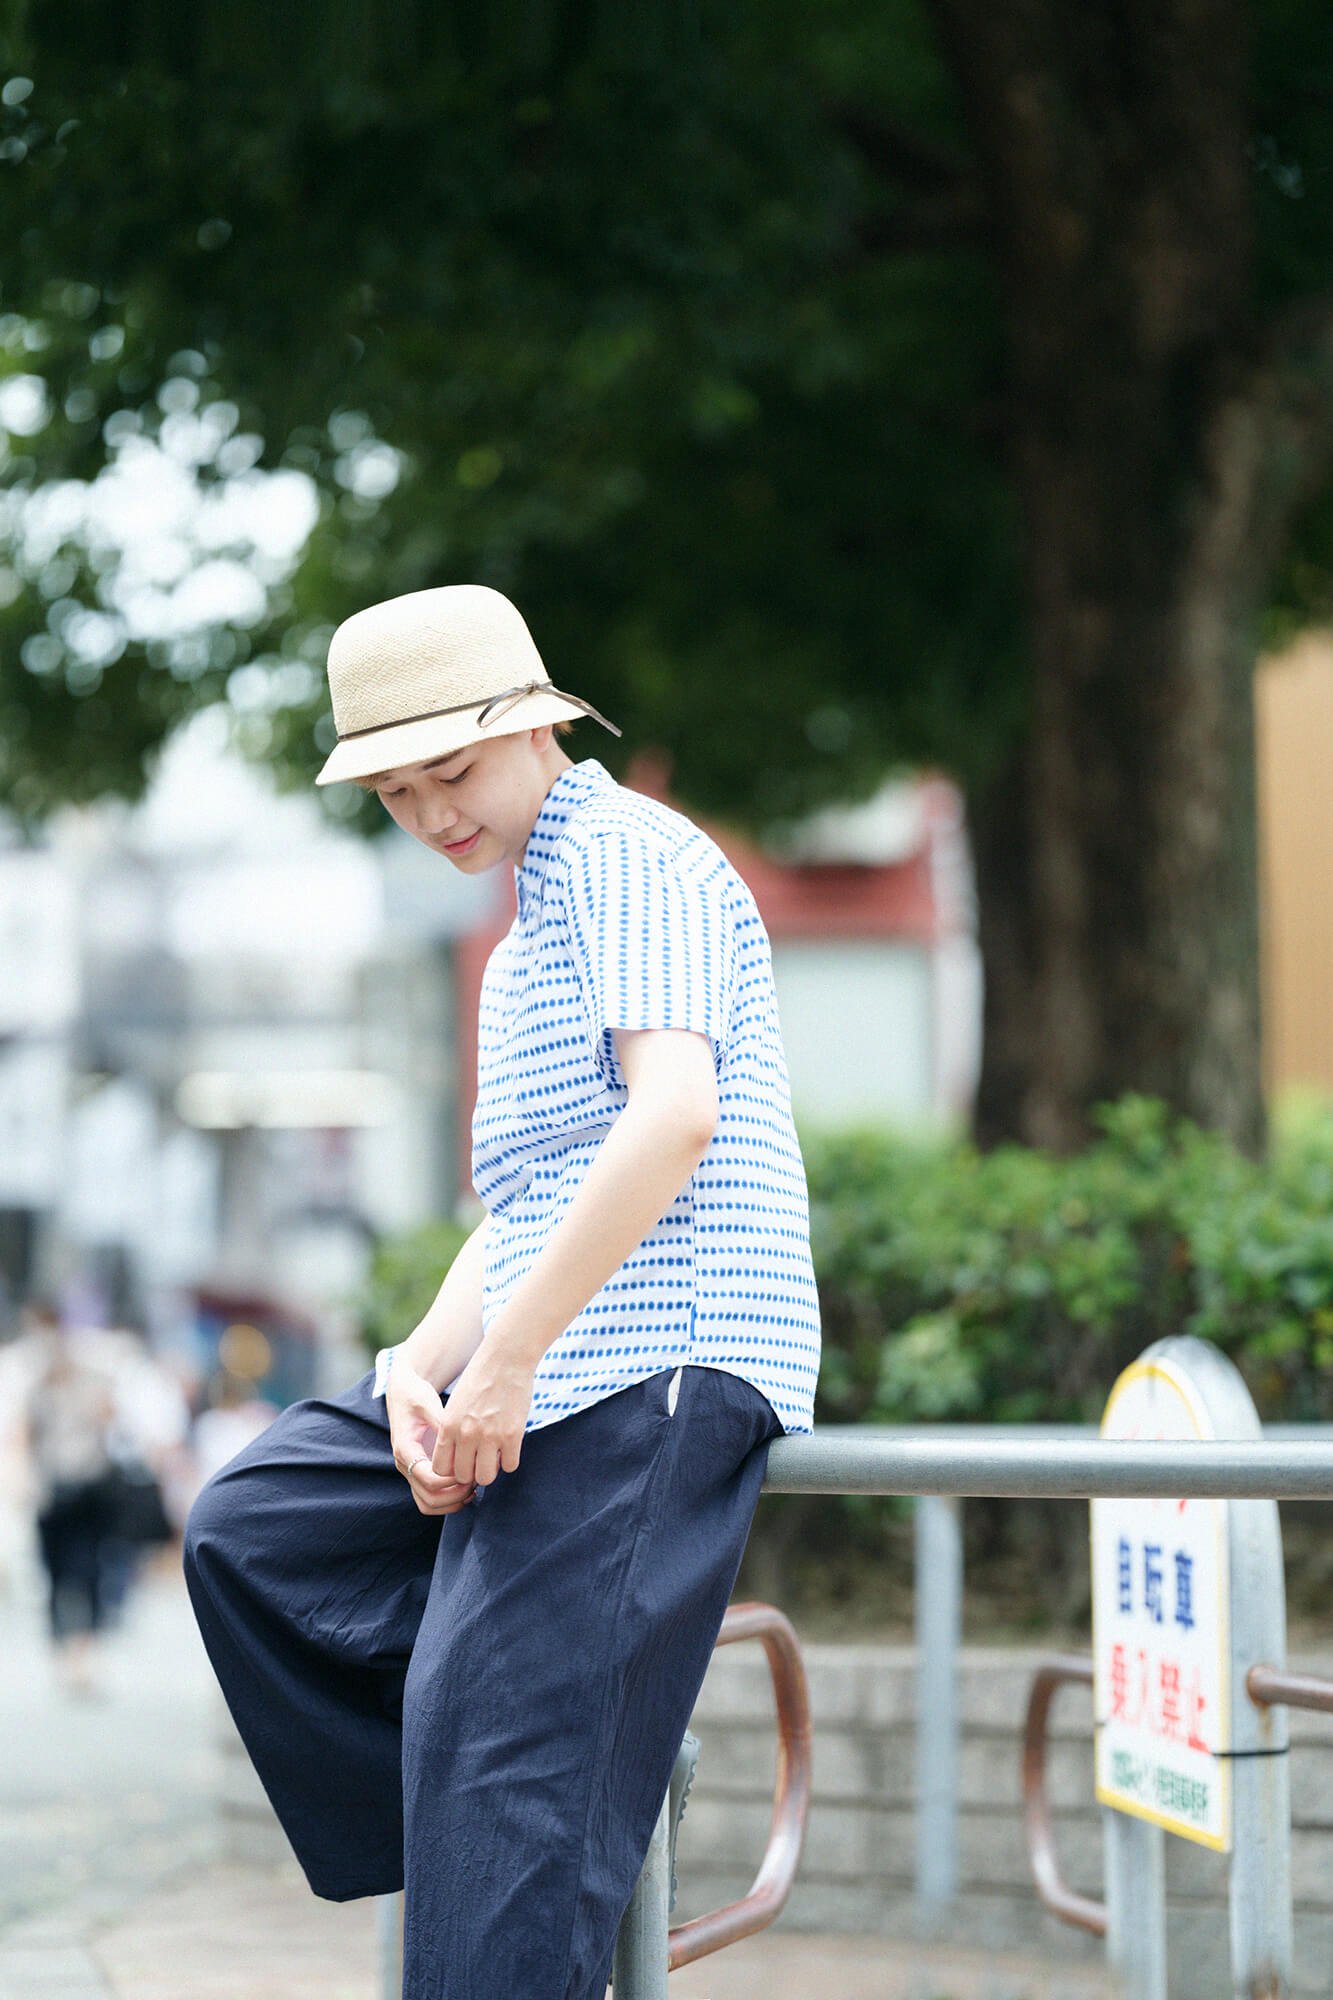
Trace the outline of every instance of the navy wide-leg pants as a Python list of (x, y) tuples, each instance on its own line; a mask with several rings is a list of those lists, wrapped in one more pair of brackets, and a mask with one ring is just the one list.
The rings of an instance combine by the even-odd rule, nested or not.
[(686, 1366), (675, 1389), (666, 1371), (525, 1438), (520, 1465), (443, 1521), (420, 1515), (392, 1458), (384, 1402), (371, 1397), (369, 1375), (340, 1397), (294, 1404), (203, 1489), (186, 1534), (186, 1577), (204, 1640), (239, 1731), (315, 1893), (338, 1900), (406, 1888), (403, 2000), (603, 2000), (619, 1921), (633, 1889), (739, 1565), (777, 1421), (766, 1399), (737, 1376)]

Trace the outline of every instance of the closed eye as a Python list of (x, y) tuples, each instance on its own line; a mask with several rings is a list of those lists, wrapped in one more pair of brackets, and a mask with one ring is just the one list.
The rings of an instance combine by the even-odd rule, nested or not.
[[(407, 795), (407, 787), (401, 787), (387, 789), (380, 787), (380, 796), (385, 799), (396, 799)], [(448, 785), (457, 784), (471, 770), (470, 766), (452, 776), (441, 775), (436, 781)]]

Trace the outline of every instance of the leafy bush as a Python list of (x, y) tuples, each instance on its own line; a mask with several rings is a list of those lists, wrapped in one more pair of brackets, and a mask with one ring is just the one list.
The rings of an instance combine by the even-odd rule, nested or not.
[(434, 1299), (444, 1275), (470, 1232), (468, 1228), (448, 1220), (434, 1220), (401, 1236), (381, 1239), (375, 1250), (363, 1290), (356, 1303), (363, 1338), (370, 1353), (405, 1339)]
[(1329, 1420), (1333, 1415), (1333, 1123), (1313, 1121), (1276, 1141), (1269, 1161), (1258, 1164), (1149, 1099), (1129, 1096), (1099, 1112), (1100, 1139), (1067, 1160), (1011, 1145), (982, 1156), (968, 1144), (928, 1149), (882, 1132), (829, 1135), (806, 1143), (812, 1234), (826, 1342), (818, 1412), (823, 1421), (1097, 1421), (1116, 1374), (1162, 1334), (1191, 1332), (1216, 1342), (1239, 1365), (1266, 1420)]

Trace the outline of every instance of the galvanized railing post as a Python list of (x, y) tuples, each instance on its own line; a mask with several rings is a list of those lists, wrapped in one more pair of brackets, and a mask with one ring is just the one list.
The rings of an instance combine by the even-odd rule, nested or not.
[(1164, 1878), (1164, 1836), (1162, 1828), (1106, 1806), (1102, 1810), (1107, 1918), (1107, 1960), (1123, 1981), (1124, 2000), (1167, 2000), (1166, 1916)]
[(665, 1799), (651, 1839), (648, 1853), (618, 1934), (613, 1965), (614, 2000), (667, 2000), (668, 1935), (670, 1884), (668, 1803)]
[[(1229, 1887), (1232, 1975), (1237, 2000), (1286, 2000), (1292, 1974), (1293, 1950), (1289, 1725), (1287, 1706), (1267, 1706), (1253, 1699), (1248, 1672), (1259, 1663), (1281, 1668), (1286, 1660), (1285, 1584), (1278, 1507), (1274, 1500), (1233, 1501), (1229, 1508), (1231, 1587), (1231, 1749), (1233, 1836)], [(1234, 1429), (1241, 1435), (1242, 1412), (1237, 1410)], [(1254, 1436), (1260, 1428), (1251, 1411)]]
[(400, 2000), (403, 1966), (403, 1916), (404, 1900), (402, 1891), (379, 1896), (375, 1900), (376, 1954), (380, 2000)]
[(915, 1743), (916, 1799), (916, 1908), (918, 1929), (926, 1936), (942, 1927), (957, 1891), (957, 1809), (959, 1716), (957, 1691), (958, 1649), (961, 1639), (962, 1567), (961, 1501), (953, 1496), (922, 1496), (916, 1503), (914, 1520), (916, 1664)]

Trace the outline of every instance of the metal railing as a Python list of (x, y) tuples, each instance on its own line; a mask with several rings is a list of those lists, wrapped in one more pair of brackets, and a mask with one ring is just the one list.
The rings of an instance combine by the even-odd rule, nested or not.
[[(961, 1595), (961, 1535), (956, 1496), (1064, 1498), (1212, 1498), (1247, 1502), (1333, 1499), (1333, 1448), (1328, 1427), (1262, 1433), (1248, 1404), (1248, 1422), (1237, 1405), (1239, 1439), (1169, 1442), (943, 1427), (934, 1432), (823, 1430), (808, 1438), (778, 1440), (771, 1451), (767, 1490), (816, 1493), (851, 1492), (918, 1496), (918, 1579), (943, 1600), (933, 1610), (918, 1597), (917, 1637), (956, 1653)], [(1233, 1561), (1238, 1564), (1232, 1646), (1255, 1723), (1236, 1722), (1247, 1748), (1231, 1752), (1238, 1834), (1230, 1875), (1232, 1969), (1238, 1992), (1273, 2000), (1286, 1993), (1290, 1952), (1289, 1816), (1283, 1733), (1260, 1723), (1255, 1711), (1267, 1695), (1276, 1704), (1294, 1685), (1323, 1704), (1323, 1688), (1261, 1663), (1282, 1658), (1281, 1560), (1274, 1508), (1271, 1533), (1233, 1534)], [(1065, 1888), (1049, 1854), (1054, 1883), (1085, 1928), (1106, 1930), (1111, 1963), (1127, 1979), (1127, 1993), (1152, 2000), (1166, 1993), (1162, 1829), (1106, 1809), (1107, 1910)], [(918, 1755), (931, 1732), (949, 1734), (942, 1763), (952, 1775), (931, 1794), (922, 1782), (922, 1820), (934, 1816), (934, 1839), (918, 1840), (918, 1905), (926, 1923), (946, 1917), (953, 1881), (957, 1703), (951, 1663), (928, 1670), (919, 1660)], [(943, 1582), (933, 1582), (920, 1557), (930, 1547), (945, 1554)], [(1184, 1342), (1160, 1344), (1160, 1351), (1203, 1346)], [(1047, 1707), (1058, 1681), (1042, 1691)], [(921, 1864), (934, 1853), (935, 1875)], [(949, 1717), (942, 1733), (936, 1710)], [(1232, 1430), (1230, 1413), (1218, 1428)]]
[(774, 1797), (768, 1844), (751, 1888), (741, 1900), (668, 1929), (669, 1879), (667, 1805), (659, 1819), (645, 1864), (617, 1941), (612, 1985), (619, 2000), (665, 2000), (667, 1974), (770, 1925), (788, 1898), (802, 1850), (811, 1788), (811, 1722), (808, 1686), (796, 1634), (783, 1614), (768, 1604), (746, 1603), (728, 1608), (715, 1646), (758, 1639), (766, 1651), (774, 1692), (778, 1738)]
[(1250, 1669), (1246, 1677), (1246, 1687), (1251, 1699), (1261, 1706), (1281, 1705), (1325, 1713), (1333, 1713), (1333, 1683), (1315, 1677), (1295, 1675), (1266, 1665), (1256, 1665)]
[(1013, 1434), (1005, 1426), (943, 1427), (938, 1431), (824, 1425), (811, 1435), (779, 1438), (771, 1445), (765, 1491), (783, 1493), (1052, 1498), (1136, 1497), (1333, 1500), (1333, 1442), (1294, 1439), (1291, 1432), (1270, 1431), (1261, 1441), (1171, 1443), (1114, 1441), (1058, 1434), (1044, 1439), (1036, 1431)]
[[(1090, 1656), (1056, 1655), (1042, 1662), (1032, 1680), (1025, 1720), (1022, 1760), (1022, 1783), (1028, 1856), (1040, 1902), (1051, 1914), (1067, 1924), (1105, 1937), (1108, 1926), (1107, 1905), (1068, 1887), (1061, 1874), (1055, 1852), (1052, 1822), (1046, 1786), (1047, 1721), (1054, 1696), (1062, 1685), (1093, 1686), (1093, 1664)], [(1333, 1714), (1333, 1681), (1296, 1675), (1263, 1664), (1249, 1668), (1245, 1685), (1251, 1700), (1261, 1706), (1295, 1707)]]
[[(1094, 1497), (1092, 1481), (1116, 1471), (1107, 1453), (1124, 1449), (1100, 1440), (1097, 1426), (1065, 1424), (942, 1424), (820, 1427), (814, 1436), (780, 1440), (770, 1449), (768, 1491), (890, 1493), (915, 1497), (916, 1795), (915, 1833), (916, 1925), (921, 1935), (948, 1929), (957, 1885), (957, 1812), (960, 1724), (958, 1660), (962, 1627), (964, 1497)], [(1333, 1452), (1333, 1425), (1267, 1425), (1261, 1441), (1225, 1447), (1242, 1454), (1228, 1497), (1241, 1497), (1251, 1489), (1245, 1483), (1260, 1462), (1284, 1482), (1276, 1498), (1327, 1500), (1327, 1471)], [(1217, 1472), (1192, 1455), (1205, 1448), (1192, 1444), (1175, 1447), (1191, 1454), (1190, 1465), (1215, 1477)]]
[[(904, 1496), (946, 1506), (939, 1496), (1090, 1499), (1116, 1496), (1333, 1501), (1333, 1446), (1327, 1426), (1316, 1437), (1289, 1427), (1239, 1442), (1121, 1442), (1044, 1427), (939, 1426), (932, 1428), (825, 1426), (810, 1435), (778, 1438), (771, 1446), (764, 1492)], [(664, 1919), (652, 1927), (662, 1940), (654, 1963), (644, 1973), (624, 1971), (616, 2000), (656, 2000), (665, 1990), (669, 1949)], [(644, 1871), (665, 1909), (665, 1815)], [(1258, 1666), (1251, 1691), (1256, 1701), (1287, 1699), (1266, 1676), (1275, 1670)], [(948, 1703), (947, 1676), (936, 1680), (920, 1714)], [(958, 1596), (957, 1579), (948, 1587)]]
[(1055, 1693), (1066, 1684), (1093, 1686), (1093, 1665), (1090, 1658), (1060, 1655), (1043, 1662), (1033, 1677), (1025, 1721), (1022, 1757), (1022, 1786), (1028, 1855), (1039, 1900), (1048, 1911), (1062, 1921), (1104, 1938), (1109, 1923), (1106, 1905), (1068, 1887), (1061, 1875), (1055, 1853), (1052, 1823), (1046, 1787), (1047, 1720)]
[(668, 1934), (668, 1970), (672, 1971), (768, 1925), (787, 1902), (803, 1846), (812, 1780), (812, 1732), (808, 1684), (796, 1635), (785, 1615), (765, 1603), (747, 1603), (727, 1609), (716, 1647), (757, 1638), (766, 1651), (773, 1686), (778, 1737), (774, 1798), (768, 1843), (756, 1877), (745, 1897), (714, 1912), (673, 1927)]

